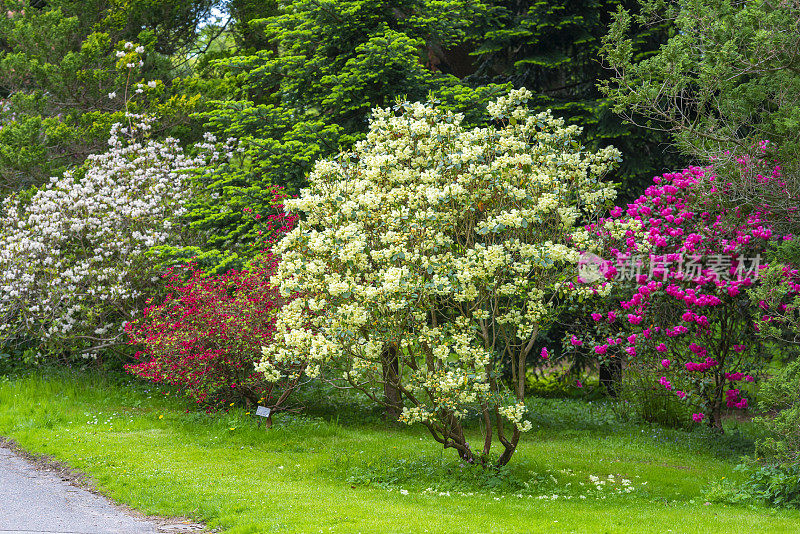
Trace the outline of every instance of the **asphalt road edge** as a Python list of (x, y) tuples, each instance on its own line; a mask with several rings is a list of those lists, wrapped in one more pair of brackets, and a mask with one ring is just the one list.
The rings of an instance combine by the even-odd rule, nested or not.
[(203, 524), (186, 517), (167, 517), (147, 515), (138, 510), (123, 503), (118, 502), (100, 490), (91, 476), (49, 455), (40, 453), (34, 453), (23, 448), (13, 439), (0, 435), (0, 447), (7, 449), (26, 461), (36, 469), (56, 474), (65, 482), (71, 485), (85, 490), (104, 498), (114, 507), (135, 519), (152, 522), (158, 525), (159, 532), (170, 533), (184, 532), (205, 533), (213, 533), (218, 531), (210, 529)]

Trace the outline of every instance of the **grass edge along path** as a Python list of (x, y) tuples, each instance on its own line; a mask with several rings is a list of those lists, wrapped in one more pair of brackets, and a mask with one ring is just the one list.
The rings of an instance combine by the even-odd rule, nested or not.
[(792, 511), (705, 504), (700, 491), (709, 481), (735, 476), (733, 462), (680, 447), (679, 437), (647, 430), (599, 432), (540, 428), (527, 437), (509, 470), (488, 478), (476, 468), (460, 465), (451, 451), (442, 451), (418, 428), (389, 429), (370, 421), (341, 423), (316, 417), (283, 416), (270, 431), (259, 430), (245, 410), (236, 409), (210, 417), (192, 410), (165, 390), (151, 386), (116, 385), (97, 377), (35, 376), (0, 382), (0, 433), (34, 454), (47, 454), (93, 477), (100, 492), (148, 515), (188, 517), (228, 533), (290, 532), (433, 532), (440, 533), (497, 532), (544, 533), (733, 532), (796, 533), (800, 527), (800, 511)]
[[(22, 448), (12, 439), (0, 435), (0, 448), (9, 451), (13, 457), (22, 461), (32, 470), (39, 471), (52, 474), (63, 483), (98, 496), (104, 500), (109, 500), (105, 494), (97, 489), (95, 481), (85, 473), (78, 470), (46, 454), (36, 454)], [(206, 531), (205, 525), (199, 524), (184, 517), (174, 517), (148, 516), (122, 503), (111, 501), (113, 510), (135, 520), (146, 521), (159, 528), (159, 532), (175, 532), (176, 528), (179, 532), (195, 532)], [(68, 501), (67, 505), (72, 507), (75, 503)]]

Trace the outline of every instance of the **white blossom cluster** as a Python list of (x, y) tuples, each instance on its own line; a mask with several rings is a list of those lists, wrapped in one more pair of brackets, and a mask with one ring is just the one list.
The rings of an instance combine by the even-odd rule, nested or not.
[(278, 312), (274, 345), (266, 348), (259, 369), (271, 379), (278, 379), (281, 363), (304, 360), (315, 373), (328, 362), (338, 362), (348, 382), (380, 392), (382, 354), (387, 344), (397, 348), (406, 403), (401, 420), (431, 424), (466, 415), (477, 406), (495, 405), (497, 413), (523, 432), (531, 427), (524, 419), (524, 392), (516, 391), (512, 402), (492, 377), (497, 354), (504, 352), (523, 361), (540, 326), (555, 315), (554, 296), (560, 283), (575, 275), (582, 243), (588, 238), (581, 225), (593, 219), (616, 196), (612, 185), (600, 179), (620, 157), (613, 147), (589, 153), (576, 141), (580, 130), (546, 113), (534, 114), (523, 104), (530, 92), (515, 90), (488, 107), (496, 125), (472, 129), (462, 127), (462, 116), (419, 103), (402, 103), (395, 109), (374, 109), (368, 136), (349, 153), (317, 163), (301, 196), (286, 202), (286, 209), (302, 215), (300, 224), (278, 245), (282, 260), (274, 281), (284, 296), (298, 296)]
[(150, 247), (175, 242), (181, 228), (171, 220), (183, 214), (190, 191), (186, 171), (206, 165), (213, 152), (206, 147), (195, 157), (187, 156), (174, 138), (158, 142), (145, 139), (149, 124), (146, 118), (132, 115), (129, 126), (115, 125), (112, 129), (107, 152), (89, 157), (80, 173), (68, 172), (35, 191), (11, 196), (3, 200), (0, 239), (0, 333), (6, 338), (28, 332), (59, 350), (90, 353), (92, 348), (113, 343), (120, 338), (122, 325), (141, 307), (145, 291), (159, 275), (145, 255)]
[(521, 401), (515, 405), (503, 406), (499, 408), (500, 413), (515, 425), (521, 431), (529, 431), (532, 427), (532, 423), (529, 421), (523, 421), (523, 415), (527, 412), (527, 408)]

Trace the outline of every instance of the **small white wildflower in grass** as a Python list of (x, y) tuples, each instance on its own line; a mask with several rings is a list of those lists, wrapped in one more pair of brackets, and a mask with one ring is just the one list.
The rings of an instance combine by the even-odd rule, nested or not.
[(399, 491), (401, 495), (408, 495), (408, 490), (404, 489), (400, 489)]

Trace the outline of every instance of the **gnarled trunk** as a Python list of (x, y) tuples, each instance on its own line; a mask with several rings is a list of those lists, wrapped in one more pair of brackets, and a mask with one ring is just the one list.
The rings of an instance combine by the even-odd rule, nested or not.
[(396, 346), (391, 343), (387, 343), (381, 354), (382, 375), (384, 395), (385, 409), (384, 418), (388, 421), (396, 422), (402, 412), (402, 393), (400, 387), (399, 359)]

